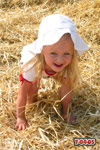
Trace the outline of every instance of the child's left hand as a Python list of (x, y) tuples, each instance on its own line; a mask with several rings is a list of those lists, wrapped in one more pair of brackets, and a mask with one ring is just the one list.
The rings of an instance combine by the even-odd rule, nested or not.
[(67, 120), (67, 116), (63, 116), (65, 122), (66, 121), (68, 121), (68, 123), (72, 124), (74, 124), (72, 125), (77, 124), (77, 120), (75, 116), (70, 115), (68, 118), (68, 120)]

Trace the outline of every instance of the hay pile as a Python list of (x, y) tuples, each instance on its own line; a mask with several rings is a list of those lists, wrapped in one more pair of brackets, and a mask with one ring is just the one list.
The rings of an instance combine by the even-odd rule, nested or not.
[[(76, 149), (99, 150), (100, 148), (100, 18), (100, 0), (50, 0), (44, 1), (40, 0), (36, 1), (37, 0), (8, 0), (10, 1), (1, 0), (0, 3), (0, 64), (0, 80), (1, 78), (0, 87), (0, 150), (42, 150), (72, 150)], [(81, 75), (79, 86), (73, 89), (73, 95), (71, 111), (78, 119), (78, 125), (72, 125), (68, 124), (62, 120), (61, 115), (59, 104), (59, 96), (57, 93), (59, 86), (54, 80), (50, 79), (41, 81), (41, 88), (38, 95), (38, 100), (33, 106), (27, 107), (26, 114), (28, 121), (29, 127), (24, 131), (16, 132), (14, 128), (16, 122), (15, 111), (15, 105), (17, 94), (18, 88), (20, 83), (18, 78), (19, 74), (19, 67), (20, 53), (24, 45), (31, 43), (37, 38), (38, 28), (41, 21), (42, 17), (54, 13), (62, 13), (72, 18), (76, 25), (79, 33), (90, 46), (90, 49), (83, 54), (79, 59), (79, 64)], [(83, 138), (86, 137), (96, 138), (97, 144), (93, 147), (79, 147), (81, 146), (75, 147), (73, 141), (75, 137)]]

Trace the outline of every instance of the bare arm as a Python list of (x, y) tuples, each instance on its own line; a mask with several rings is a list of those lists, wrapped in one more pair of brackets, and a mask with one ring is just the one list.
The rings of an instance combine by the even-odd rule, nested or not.
[(16, 111), (17, 119), (17, 120), (16, 124), (15, 129), (20, 130), (24, 129), (23, 130), (26, 128), (27, 122), (25, 116), (25, 109), (27, 97), (28, 92), (31, 85), (31, 84), (27, 82), (26, 83), (25, 79), (22, 85), (20, 85), (18, 93), (18, 95), (16, 103), (16, 109), (17, 113)]
[(24, 118), (25, 116), (25, 109), (27, 97), (28, 92), (31, 85), (31, 84), (27, 82), (26, 83), (25, 79), (22, 85), (21, 84), (19, 88), (18, 95), (16, 105), (17, 114), (17, 118), (20, 117)]
[(62, 84), (60, 91), (60, 95), (62, 99), (68, 92), (69, 94), (63, 99), (62, 103), (63, 109), (63, 116), (65, 120), (67, 116), (67, 113), (68, 109), (70, 102), (71, 104), (72, 97), (71, 86), (70, 81), (68, 78), (67, 81), (68, 85), (66, 85)]

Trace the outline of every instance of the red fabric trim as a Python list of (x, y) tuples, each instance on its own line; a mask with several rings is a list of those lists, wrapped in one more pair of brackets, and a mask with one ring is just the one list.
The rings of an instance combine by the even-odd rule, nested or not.
[(56, 72), (55, 72), (52, 74), (48, 73), (44, 68), (45, 73), (50, 76), (52, 76), (56, 74)]
[(24, 80), (28, 82), (28, 83), (32, 83), (32, 82), (25, 79), (24, 79), (22, 74), (20, 74), (19, 77), (21, 84), (22, 85), (24, 81)]
[(24, 62), (20, 62), (21, 66), (23, 63)]

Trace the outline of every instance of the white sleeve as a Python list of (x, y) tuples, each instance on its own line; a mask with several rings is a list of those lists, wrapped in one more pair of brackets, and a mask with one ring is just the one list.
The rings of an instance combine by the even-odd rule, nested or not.
[(28, 45), (24, 46), (21, 52), (21, 58), (20, 63), (23, 63), (21, 67), (34, 57), (36, 54), (31, 50), (33, 50), (33, 46), (32, 48), (33, 44)]
[[(35, 56), (35, 53), (33, 51), (33, 47), (34, 43), (29, 45), (24, 46), (21, 52), (21, 61), (20, 59), (21, 68), (30, 60)], [(28, 64), (28, 66), (24, 68), (23, 72), (24, 70), (24, 73), (22, 73), (23, 78), (28, 81), (31, 82), (33, 82), (36, 77), (36, 74), (34, 68), (33, 68), (28, 71), (27, 71), (30, 67), (31, 69), (32, 64)]]
[(36, 77), (36, 74), (33, 67), (32, 69), (31, 69), (28, 71), (24, 73), (23, 74), (23, 78), (28, 81), (31, 82), (33, 82)]

